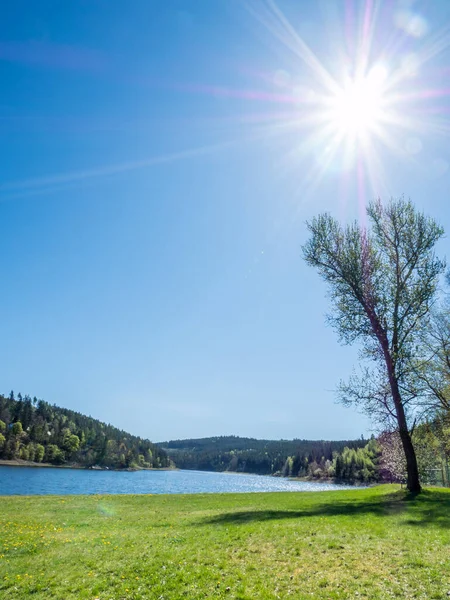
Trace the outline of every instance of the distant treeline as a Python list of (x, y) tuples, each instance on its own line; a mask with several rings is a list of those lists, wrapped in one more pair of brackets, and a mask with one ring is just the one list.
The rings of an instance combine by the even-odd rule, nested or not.
[(37, 463), (48, 462), (53, 464), (74, 463), (84, 466), (99, 466), (113, 468), (164, 468), (173, 465), (164, 450), (147, 440), (135, 436), (77, 412), (59, 407), (29, 396), (15, 395), (12, 391), (9, 397), (0, 395), (0, 458), (8, 460), (17, 459), (29, 460)]
[(175, 440), (159, 443), (160, 447), (164, 449), (177, 466), (182, 469), (187, 469), (222, 472), (227, 471), (253, 473), (263, 475), (275, 475), (309, 477), (323, 465), (331, 464), (337, 454), (343, 453), (345, 447), (355, 451), (367, 445), (367, 440), (362, 439), (341, 441), (305, 440), (296, 439), (292, 440), (261, 440), (231, 436), (216, 437), (196, 439)]
[[(366, 483), (381, 482), (404, 482), (406, 478), (406, 464), (400, 436), (397, 431), (384, 431), (376, 439), (373, 435), (370, 440), (337, 441), (285, 440), (274, 441), (230, 436), (180, 440), (173, 440), (158, 444), (164, 449), (179, 468), (212, 471), (231, 471), (290, 477), (304, 477), (312, 479), (332, 479), (337, 481)], [(413, 437), (422, 481), (428, 484), (450, 485), (450, 411), (436, 414), (432, 419), (416, 425)]]

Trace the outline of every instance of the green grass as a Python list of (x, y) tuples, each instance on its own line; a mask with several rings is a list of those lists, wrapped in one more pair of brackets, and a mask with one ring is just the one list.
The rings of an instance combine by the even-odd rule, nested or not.
[(171, 599), (228, 598), (244, 600), (287, 598), (427, 598), (447, 598), (450, 591), (450, 491), (430, 489), (414, 499), (394, 486), (334, 492), (200, 495), (0, 497), (0, 598), (10, 600), (26, 598), (43, 599)]

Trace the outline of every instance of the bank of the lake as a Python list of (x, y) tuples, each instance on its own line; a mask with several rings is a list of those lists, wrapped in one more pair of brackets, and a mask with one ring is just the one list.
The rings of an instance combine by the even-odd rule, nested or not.
[(219, 473), (199, 471), (164, 470), (116, 471), (104, 470), (45, 468), (9, 467), (0, 467), (0, 495), (93, 494), (158, 494), (248, 492), (293, 491), (320, 491), (340, 489), (337, 485), (327, 483), (309, 482), (294, 482), (285, 478), (231, 473)]
[(7, 467), (20, 467), (41, 468), (84, 469), (82, 470), (90, 469), (95, 470), (116, 471), (120, 472), (129, 471), (148, 470), (152, 471), (155, 470), (159, 471), (166, 470), (176, 470), (176, 467), (164, 467), (158, 468), (146, 467), (120, 468), (113, 468), (94, 465), (90, 467), (76, 463), (71, 463), (55, 464), (43, 462), (37, 462), (20, 459), (12, 459), (10, 460), (0, 459), (0, 467), (4, 466)]
[(309, 494), (275, 493), (263, 494), (5, 497), (1, 498), (0, 529), (0, 597), (19, 600), (32, 597), (36, 600), (123, 599), (138, 600), (163, 598), (167, 600), (211, 598), (228, 598), (244, 600), (287, 598), (341, 599), (446, 598), (450, 587), (450, 491), (434, 489), (412, 499), (396, 486), (381, 486), (376, 488)]
[(77, 464), (68, 464), (56, 465), (49, 463), (42, 462), (37, 464), (37, 462), (19, 459), (14, 459), (8, 460), (4, 459), (0, 459), (0, 467), (18, 467), (41, 468), (59, 468), (74, 469), (78, 469), (87, 468)]

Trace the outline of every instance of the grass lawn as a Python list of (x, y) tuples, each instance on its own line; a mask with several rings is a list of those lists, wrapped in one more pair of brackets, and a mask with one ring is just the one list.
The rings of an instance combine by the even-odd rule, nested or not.
[(413, 499), (396, 486), (381, 486), (375, 488), (334, 492), (186, 495), (0, 497), (0, 599), (28, 599), (160, 599), (228, 598), (244, 600), (286, 598), (447, 598), (450, 594), (450, 491), (430, 489)]

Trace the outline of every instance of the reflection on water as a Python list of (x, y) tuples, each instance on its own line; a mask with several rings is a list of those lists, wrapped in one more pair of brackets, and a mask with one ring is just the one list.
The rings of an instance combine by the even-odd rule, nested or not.
[(146, 494), (219, 493), (236, 492), (315, 491), (341, 489), (345, 486), (325, 483), (291, 481), (287, 479), (264, 476), (228, 473), (215, 473), (195, 471), (138, 471), (134, 472), (118, 471), (100, 471), (58, 468), (35, 468), (2, 466), (0, 470), (0, 495), (31, 495), (54, 494), (62, 495), (75, 494)]

